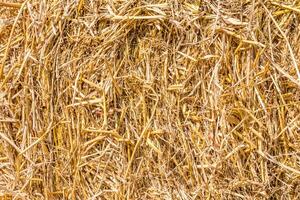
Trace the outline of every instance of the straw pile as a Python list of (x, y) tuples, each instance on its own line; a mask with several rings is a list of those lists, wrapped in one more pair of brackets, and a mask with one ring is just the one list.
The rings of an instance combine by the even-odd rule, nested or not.
[(300, 47), (300, 1), (244, 0), (203, 1), (165, 0), (96, 0), (34, 0), (16, 1), (2, 0), (0, 9), (0, 199), (9, 199), (281, 199), (300, 199), (300, 74), (299, 69)]

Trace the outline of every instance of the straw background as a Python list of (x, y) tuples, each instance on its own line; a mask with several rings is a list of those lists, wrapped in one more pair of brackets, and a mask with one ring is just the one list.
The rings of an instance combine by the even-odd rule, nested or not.
[(27, 0), (23, 1), (1, 0), (0, 5), (0, 199), (227, 199), (300, 199), (300, 74), (299, 69), (300, 47), (300, 0), (279, 1), (267, 0), (111, 0)]

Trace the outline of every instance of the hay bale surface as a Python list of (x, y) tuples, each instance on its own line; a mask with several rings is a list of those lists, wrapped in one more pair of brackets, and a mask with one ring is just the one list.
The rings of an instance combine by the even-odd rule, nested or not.
[(299, 69), (300, 47), (300, 1), (246, 0), (201, 1), (179, 0), (110, 1), (106, 0), (27, 0), (23, 1), (1, 0), (0, 5), (0, 199), (257, 199), (299, 199), (300, 185), (300, 74)]

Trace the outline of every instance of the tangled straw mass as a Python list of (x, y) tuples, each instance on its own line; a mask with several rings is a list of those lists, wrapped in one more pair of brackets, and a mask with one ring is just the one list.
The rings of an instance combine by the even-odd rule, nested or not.
[(273, 0), (20, 0), (1, 0), (0, 5), (0, 199), (180, 199), (184, 200), (207, 199), (300, 199), (300, 0), (277, 1)]

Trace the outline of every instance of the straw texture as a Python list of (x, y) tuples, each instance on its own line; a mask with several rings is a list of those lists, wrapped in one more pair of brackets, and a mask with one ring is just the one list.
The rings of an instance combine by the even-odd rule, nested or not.
[(299, 70), (300, 44), (300, 0), (283, 1), (261, 0), (185, 0), (31, 0), (19, 1), (1, 0), (0, 5), (0, 199), (184, 199), (300, 199), (300, 74)]

